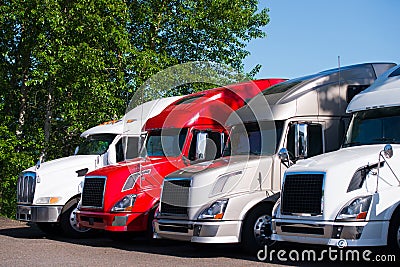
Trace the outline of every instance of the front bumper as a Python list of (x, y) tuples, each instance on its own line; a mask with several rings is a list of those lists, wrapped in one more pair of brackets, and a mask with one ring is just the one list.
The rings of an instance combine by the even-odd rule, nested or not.
[(148, 213), (110, 213), (90, 211), (77, 211), (77, 218), (79, 227), (93, 228), (108, 231), (122, 232), (133, 231), (144, 231), (148, 230), (147, 227), (148, 217)]
[(63, 208), (63, 206), (43, 206), (21, 205), (17, 205), (17, 208), (16, 219), (21, 221), (40, 222), (57, 222), (59, 221), (59, 217)]
[(273, 230), (272, 239), (277, 241), (281, 241), (334, 246), (343, 246), (343, 242), (347, 246), (357, 247), (358, 246), (384, 246), (387, 242), (387, 230), (389, 226), (389, 221), (369, 221), (345, 222), (323, 221), (292, 220), (282, 219), (274, 219), (272, 225)]
[(240, 235), (242, 223), (241, 221), (196, 221), (182, 220), (160, 219), (153, 220), (154, 234), (154, 238), (161, 238), (185, 241), (189, 241), (199, 243), (236, 243), (240, 242)]

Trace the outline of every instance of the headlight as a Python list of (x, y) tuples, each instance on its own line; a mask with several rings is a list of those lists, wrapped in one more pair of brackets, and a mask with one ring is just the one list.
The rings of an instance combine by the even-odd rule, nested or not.
[(63, 197), (41, 197), (36, 200), (36, 204), (55, 204), (59, 202), (62, 198)]
[(339, 213), (336, 218), (338, 220), (365, 220), (371, 203), (372, 197), (373, 196), (364, 196), (366, 197), (361, 197), (354, 199), (345, 205)]
[(132, 211), (137, 195), (133, 194), (129, 195), (127, 195), (117, 202), (111, 210), (111, 212), (128, 212)]
[(123, 188), (122, 188), (121, 192), (129, 190), (133, 188), (136, 182), (140, 175), (140, 173), (138, 172), (131, 174), (127, 179), (124, 184)]
[(222, 219), (224, 215), (228, 201), (229, 200), (220, 200), (215, 202), (201, 213), (198, 217), (198, 219)]

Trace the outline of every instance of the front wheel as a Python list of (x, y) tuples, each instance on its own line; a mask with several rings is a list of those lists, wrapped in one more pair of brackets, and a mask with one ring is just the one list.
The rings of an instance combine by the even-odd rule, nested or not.
[(82, 238), (87, 237), (94, 231), (90, 228), (78, 227), (77, 219), (76, 214), (77, 209), (77, 205), (74, 205), (71, 207), (61, 215), (60, 221), (60, 225), (63, 232), (65, 236), (73, 238)]
[(243, 225), (242, 236), (242, 243), (244, 250), (250, 253), (255, 253), (264, 248), (265, 245), (270, 246), (275, 242), (271, 240), (272, 230), (272, 205), (267, 204), (259, 206), (252, 210), (250, 212), (245, 220)]
[(389, 230), (388, 235), (388, 244), (390, 249), (398, 255), (400, 255), (400, 211), (394, 213), (390, 222)]

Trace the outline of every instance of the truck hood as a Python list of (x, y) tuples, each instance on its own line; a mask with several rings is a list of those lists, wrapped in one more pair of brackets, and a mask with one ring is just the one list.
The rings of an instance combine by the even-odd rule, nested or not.
[(378, 160), (378, 153), (383, 149), (384, 145), (380, 144), (381, 145), (358, 146), (343, 148), (339, 150), (320, 155), (304, 160), (300, 161), (296, 164), (290, 167), (287, 172), (317, 171), (322, 172), (330, 171), (334, 168), (342, 168), (345, 166), (353, 166), (357, 169), (360, 165), (371, 164), (375, 164)]
[(270, 183), (272, 160), (271, 156), (231, 156), (218, 159), (213, 161), (196, 164), (186, 168), (181, 169), (167, 176), (165, 180), (170, 180), (186, 178), (191, 179), (191, 190), (189, 203), (191, 207), (202, 205), (209, 202), (214, 199), (228, 198), (232, 195), (245, 193), (257, 190), (267, 187)]
[[(312, 216), (306, 219), (325, 220), (334, 220), (339, 212), (347, 203), (360, 196), (373, 195), (376, 189), (376, 183), (377, 179), (376, 170), (379, 152), (383, 150), (385, 144), (379, 144), (375, 145), (368, 145), (343, 148), (337, 151), (318, 156), (302, 161), (286, 170), (286, 175), (297, 173), (306, 173), (315, 172), (325, 174), (323, 189), (323, 216), (318, 218)], [(399, 185), (386, 163), (380, 169), (379, 188), (382, 190)], [(356, 171), (363, 167), (376, 165), (371, 172), (368, 173), (362, 187), (349, 190), (349, 186)], [(397, 163), (400, 159), (400, 145), (393, 145), (394, 156), (387, 160), (395, 173), (399, 173), (400, 167)]]
[(55, 204), (60, 205), (65, 204), (70, 198), (80, 193), (80, 185), (83, 180), (86, 171), (90, 171), (96, 168), (97, 155), (75, 155), (68, 157), (62, 158), (42, 163), (38, 169), (36, 167), (32, 167), (25, 170), (22, 172), (27, 172), (27, 171), (36, 173), (36, 181), (35, 192), (33, 202), (34, 204), (40, 197), (60, 197), (60, 201)]
[[(106, 183), (105, 188), (103, 208), (105, 211), (109, 211), (116, 203), (128, 194), (136, 194), (140, 196), (136, 201), (134, 211), (138, 212), (142, 209), (148, 208), (146, 204), (152, 205), (153, 198), (158, 200), (160, 193), (163, 178), (169, 173), (178, 169), (177, 162), (181, 161), (181, 157), (149, 157), (147, 158), (137, 158), (132, 160), (111, 165), (98, 169), (86, 175), (86, 177), (93, 176), (97, 176), (106, 177)], [(148, 199), (145, 201), (138, 199)]]
[(45, 177), (54, 175), (58, 176), (62, 173), (70, 172), (75, 173), (74, 176), (77, 176), (76, 170), (77, 171), (88, 167), (89, 171), (94, 169), (96, 160), (99, 155), (75, 155), (72, 156), (61, 158), (46, 162), (41, 163), (40, 168), (37, 169), (36, 166), (31, 167), (23, 171), (24, 172), (28, 171), (37, 173), (41, 178), (45, 178)]

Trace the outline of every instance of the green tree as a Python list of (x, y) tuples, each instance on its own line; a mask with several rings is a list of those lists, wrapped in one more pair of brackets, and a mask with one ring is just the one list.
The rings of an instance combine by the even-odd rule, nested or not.
[[(264, 9), (258, 12), (258, 0), (167, 0), (163, 1), (153, 0), (128, 0), (131, 23), (128, 28), (132, 42), (137, 49), (150, 57), (133, 67), (136, 79), (142, 82), (159, 70), (158, 66), (163, 69), (167, 66), (193, 61), (210, 61), (228, 65), (239, 72), (243, 72), (243, 59), (250, 54), (246, 49), (247, 42), (253, 39), (266, 37), (266, 33), (260, 29), (269, 23), (268, 9)], [(251, 73), (253, 75), (257, 72), (260, 66), (256, 66)]]
[[(34, 163), (45, 150), (47, 160), (71, 154), (78, 141), (81, 132), (99, 123), (121, 117), (131, 97), (142, 84), (156, 73), (171, 66), (192, 61), (210, 61), (228, 65), (240, 72), (244, 71), (242, 60), (248, 55), (245, 44), (252, 39), (266, 37), (261, 28), (269, 22), (268, 9), (257, 11), (257, 0), (76, 0), (3, 0), (0, 6), (0, 178), (0, 214), (13, 215), (15, 206), (15, 189), (18, 173)], [(163, 92), (159, 95), (184, 94), (213, 87), (209, 84), (196, 84), (188, 86), (181, 86), (174, 91)], [(163, 87), (152, 86), (158, 90)]]

